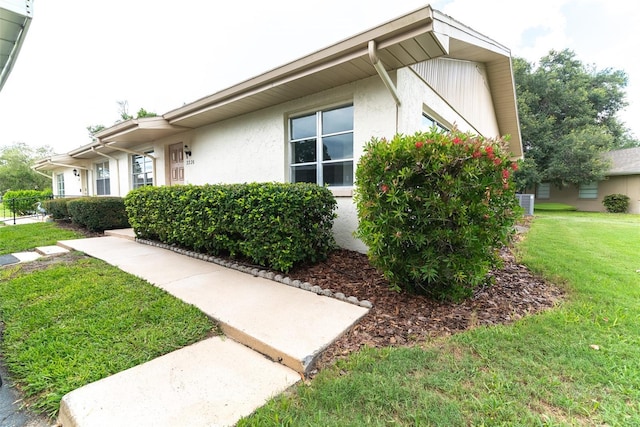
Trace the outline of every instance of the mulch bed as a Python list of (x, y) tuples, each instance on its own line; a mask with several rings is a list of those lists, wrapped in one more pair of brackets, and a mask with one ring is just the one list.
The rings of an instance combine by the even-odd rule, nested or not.
[(495, 278), (495, 284), (477, 290), (472, 298), (460, 303), (440, 302), (428, 298), (390, 290), (384, 277), (370, 264), (366, 255), (346, 250), (337, 250), (324, 262), (311, 266), (297, 268), (288, 275), (293, 279), (298, 279), (327, 289), (373, 302), (373, 307), (365, 317), (349, 331), (330, 346), (322, 355), (316, 365), (319, 369), (363, 347), (409, 346), (418, 344), (432, 338), (446, 336), (478, 326), (485, 325), (507, 324), (528, 315), (553, 307), (563, 298), (563, 291), (531, 273), (524, 265), (518, 264), (510, 250), (506, 247), (501, 253), (504, 263), (503, 267), (490, 273)]

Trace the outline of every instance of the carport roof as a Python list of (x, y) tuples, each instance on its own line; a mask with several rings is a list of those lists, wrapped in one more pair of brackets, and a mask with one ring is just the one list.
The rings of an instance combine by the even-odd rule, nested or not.
[(32, 16), (32, 0), (0, 0), (0, 91), (1, 91), (14, 65), (19, 53), (31, 22)]

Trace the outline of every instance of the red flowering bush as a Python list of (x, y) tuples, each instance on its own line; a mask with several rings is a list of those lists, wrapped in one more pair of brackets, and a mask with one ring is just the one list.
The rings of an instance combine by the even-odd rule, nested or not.
[(382, 271), (394, 289), (431, 295), (438, 298), (458, 300), (470, 296), (477, 286), (487, 282), (487, 272), (499, 263), (498, 250), (509, 241), (516, 218), (520, 211), (511, 174), (517, 167), (517, 163), (511, 161), (505, 150), (506, 145), (503, 140), (490, 140), (457, 131), (445, 133), (434, 130), (409, 136), (398, 135), (391, 141), (374, 139), (368, 142), (356, 170), (356, 201), (359, 218), (359, 227), (356, 234), (368, 245), (371, 263)]

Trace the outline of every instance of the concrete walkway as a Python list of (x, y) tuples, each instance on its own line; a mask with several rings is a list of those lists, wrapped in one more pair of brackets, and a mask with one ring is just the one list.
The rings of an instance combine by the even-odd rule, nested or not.
[(65, 248), (81, 251), (146, 280), (198, 308), (221, 324), (226, 336), (211, 338), (73, 391), (62, 398), (59, 420), (63, 427), (128, 425), (145, 426), (213, 426), (232, 425), (301, 379), (322, 351), (369, 311), (365, 308), (265, 279), (156, 247), (135, 242), (130, 231), (124, 231), (120, 237), (113, 236), (63, 241), (58, 244)]

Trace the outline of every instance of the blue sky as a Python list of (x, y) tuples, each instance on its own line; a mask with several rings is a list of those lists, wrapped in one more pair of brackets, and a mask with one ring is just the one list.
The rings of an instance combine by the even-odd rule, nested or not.
[[(99, 2), (72, 0), (45, 1), (35, 0), (33, 22), (19, 58), (0, 96), (0, 146), (22, 141), (34, 146), (51, 145), (58, 152), (65, 152), (90, 142), (86, 127), (97, 124), (112, 125), (118, 117), (118, 101), (128, 100), (130, 114), (142, 107), (160, 114), (215, 92), (425, 5), (425, 0), (310, 0), (306, 2), (241, 0), (221, 3), (204, 0), (114, 0)], [(640, 3), (622, 0), (539, 0), (535, 2), (516, 0), (447, 0), (430, 2), (432, 6), (511, 49), (512, 54), (534, 62), (553, 49), (572, 48), (579, 59), (598, 68), (623, 69), (629, 76), (628, 99), (631, 104), (620, 117), (640, 138), (640, 124), (635, 118), (640, 116), (640, 65), (635, 65), (634, 56), (640, 47), (640, 28), (634, 21), (640, 14)]]

